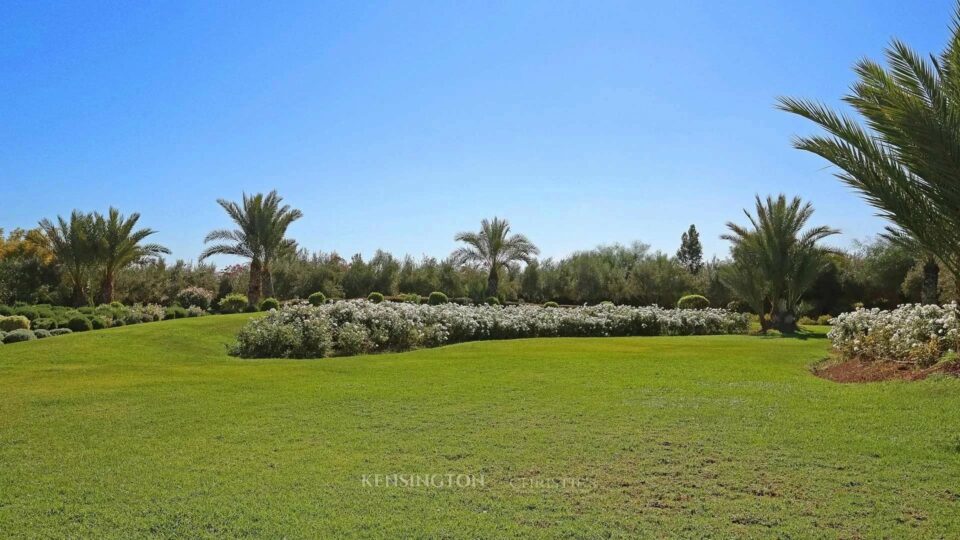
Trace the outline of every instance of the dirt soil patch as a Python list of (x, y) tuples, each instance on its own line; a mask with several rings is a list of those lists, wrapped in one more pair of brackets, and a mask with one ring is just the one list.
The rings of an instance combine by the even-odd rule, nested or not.
[(945, 364), (940, 364), (925, 368), (919, 368), (915, 365), (888, 361), (866, 361), (854, 359), (843, 361), (826, 361), (817, 365), (812, 368), (813, 373), (818, 376), (835, 382), (846, 383), (860, 383), (893, 380), (921, 380), (935, 373), (941, 373), (960, 377), (960, 362), (952, 362)]

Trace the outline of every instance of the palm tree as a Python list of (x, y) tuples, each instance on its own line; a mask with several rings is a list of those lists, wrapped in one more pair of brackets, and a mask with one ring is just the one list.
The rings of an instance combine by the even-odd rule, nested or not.
[[(825, 255), (830, 251), (818, 246), (817, 242), (840, 232), (824, 225), (803, 231), (814, 210), (810, 203), (804, 204), (798, 196), (789, 201), (782, 193), (775, 199), (768, 196), (764, 202), (757, 195), (755, 205), (756, 217), (744, 210), (750, 224), (749, 228), (728, 222), (727, 227), (732, 232), (721, 237), (733, 243), (732, 254), (735, 262), (726, 276), (728, 287), (748, 293), (742, 299), (757, 309), (756, 296), (760, 290), (765, 300), (764, 305), (770, 308), (770, 326), (782, 331), (795, 331), (798, 307), (804, 293), (813, 285), (826, 263)], [(755, 281), (749, 288), (749, 280)]]
[(281, 206), (282, 199), (274, 190), (265, 196), (261, 194), (251, 195), (243, 194), (242, 205), (221, 198), (217, 201), (239, 228), (231, 230), (221, 229), (210, 232), (205, 239), (205, 243), (220, 242), (205, 249), (200, 256), (200, 261), (215, 255), (231, 255), (250, 259), (250, 278), (248, 292), (248, 298), (251, 304), (256, 305), (260, 300), (265, 285), (268, 298), (274, 293), (270, 265), (277, 257), (294, 248), (295, 242), (284, 237), (289, 224), (303, 216), (301, 212), (286, 205)]
[[(854, 67), (859, 80), (844, 99), (865, 121), (866, 126), (817, 102), (790, 98), (779, 98), (779, 108), (811, 120), (826, 130), (828, 134), (795, 139), (795, 146), (823, 157), (841, 170), (835, 176), (860, 192), (867, 201), (893, 223), (886, 235), (893, 240), (919, 244), (927, 254), (936, 254), (940, 262), (960, 281), (960, 185), (956, 182), (960, 171), (960, 9), (958, 5), (947, 46), (939, 57), (924, 58), (896, 39), (886, 50), (888, 68), (869, 60), (862, 60)], [(935, 261), (928, 255), (925, 261), (927, 289), (934, 283)]]
[(539, 249), (522, 234), (509, 235), (510, 231), (510, 225), (508, 221), (495, 217), (492, 221), (485, 219), (481, 221), (481, 229), (479, 233), (465, 232), (458, 233), (455, 237), (456, 241), (466, 243), (465, 247), (459, 248), (453, 252), (452, 257), (460, 264), (477, 264), (489, 271), (486, 296), (496, 296), (498, 291), (499, 275), (500, 269), (508, 264), (521, 261), (529, 262), (531, 258), (539, 253)]
[(73, 305), (78, 306), (87, 303), (86, 292), (88, 273), (94, 258), (94, 250), (90, 240), (94, 216), (74, 210), (71, 214), (69, 221), (58, 215), (56, 224), (45, 218), (39, 222), (40, 234), (33, 236), (31, 240), (50, 253), (61, 268), (71, 287)]
[(113, 301), (116, 273), (136, 262), (164, 254), (169, 254), (170, 250), (159, 244), (141, 244), (147, 238), (157, 232), (148, 228), (134, 230), (141, 215), (135, 212), (128, 217), (123, 216), (118, 209), (111, 207), (106, 216), (97, 213), (93, 214), (90, 242), (94, 259), (100, 273), (100, 303), (109, 303)]

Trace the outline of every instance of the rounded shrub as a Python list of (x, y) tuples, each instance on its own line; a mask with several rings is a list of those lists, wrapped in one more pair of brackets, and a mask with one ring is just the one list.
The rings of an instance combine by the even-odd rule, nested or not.
[(123, 309), (126, 307), (120, 302), (118, 301), (114, 301), (109, 304), (110, 308), (117, 309)]
[(108, 328), (108, 323), (104, 318), (97, 316), (88, 317), (89, 322), (90, 320), (91, 325), (94, 330), (98, 330)]
[(9, 332), (21, 329), (29, 330), (31, 326), (31, 320), (22, 315), (14, 315), (12, 316), (0, 317), (0, 330)]
[(11, 316), (15, 314), (15, 310), (11, 307), (6, 305), (0, 305), (0, 316)]
[(316, 292), (309, 295), (308, 300), (309, 303), (314, 306), (319, 306), (325, 304), (327, 299), (323, 292)]
[(94, 313), (94, 308), (89, 306), (84, 306), (79, 308), (76, 310), (85, 315), (90, 315)]
[(219, 309), (221, 313), (231, 314), (244, 312), (249, 306), (249, 301), (245, 295), (237, 293), (232, 293), (221, 299), (219, 303)]
[(544, 303), (544, 307), (547, 308), (555, 308), (560, 307), (558, 303), (554, 301), (549, 301)]
[(15, 309), (15, 315), (25, 317), (29, 320), (32, 321), (40, 317), (38, 310), (34, 307), (30, 306), (22, 306)]
[(50, 331), (50, 335), (53, 336), (60, 336), (70, 334), (74, 332), (68, 328), (59, 328), (51, 330)]
[(213, 292), (201, 287), (189, 287), (179, 291), (176, 298), (177, 301), (182, 307), (197, 306), (205, 310), (209, 309), (211, 303), (214, 297)]
[(31, 328), (36, 331), (37, 330), (52, 330), (58, 326), (56, 320), (52, 318), (39, 318), (31, 322)]
[(701, 295), (687, 295), (682, 297), (678, 300), (677, 307), (679, 309), (697, 309), (695, 310), (710, 308), (710, 301), (705, 297)]
[(6, 335), (6, 332), (2, 331), (0, 331), (0, 344), (2, 344), (4, 339)]
[(43, 339), (47, 338), (51, 336), (51, 332), (49, 330), (43, 329), (38, 329), (33, 331), (36, 338), (39, 339)]
[(274, 298), (267, 298), (262, 300), (259, 306), (259, 311), (268, 311), (272, 310), (279, 309), (280, 305), (278, 300)]
[(93, 330), (93, 326), (90, 320), (84, 316), (78, 315), (70, 318), (67, 324), (67, 328), (68, 328), (74, 332), (81, 332)]
[(374, 303), (380, 303), (384, 301), (384, 295), (379, 292), (372, 292), (368, 295), (367, 300)]
[(500, 300), (496, 297), (492, 296), (486, 299), (485, 303), (492, 306), (495, 305), (501, 305), (501, 304)]
[(6, 344), (29, 341), (37, 339), (35, 334), (32, 331), (24, 329), (18, 329), (6, 334), (4, 338), (4, 343)]
[(823, 326), (830, 325), (833, 318), (831, 315), (827, 314), (822, 314), (824, 315), (820, 315), (817, 319), (817, 324)]
[(448, 303), (449, 299), (443, 292), (435, 291), (430, 293), (428, 300), (429, 305), (439, 305)]
[(186, 309), (180, 306), (173, 306), (165, 309), (165, 319), (175, 319), (186, 318), (188, 314)]

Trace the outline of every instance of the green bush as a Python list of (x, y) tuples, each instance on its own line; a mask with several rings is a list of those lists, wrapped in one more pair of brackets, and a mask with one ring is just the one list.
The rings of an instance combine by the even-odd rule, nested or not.
[(705, 297), (701, 295), (687, 295), (680, 298), (677, 304), (677, 309), (694, 309), (696, 310), (710, 308), (710, 301)]
[(180, 306), (173, 306), (165, 309), (165, 319), (175, 319), (186, 318), (188, 314), (186, 309)]
[(94, 308), (89, 306), (84, 306), (79, 308), (76, 310), (85, 315), (92, 315), (94, 312)]
[(436, 291), (431, 292), (428, 298), (428, 305), (438, 305), (445, 304), (449, 301), (447, 295), (442, 292)]
[(92, 323), (89, 319), (81, 315), (70, 318), (67, 324), (67, 328), (68, 328), (74, 332), (80, 332), (89, 331), (93, 329)]
[(201, 287), (189, 287), (179, 291), (176, 298), (179, 305), (185, 308), (192, 306), (196, 306), (205, 310), (209, 309), (215, 293)]
[(36, 338), (39, 339), (43, 339), (47, 338), (51, 336), (51, 332), (49, 330), (43, 329), (38, 329), (33, 331)]
[(0, 317), (0, 330), (7, 332), (15, 331), (20, 329), (29, 330), (31, 325), (31, 320), (22, 315), (14, 315), (10, 316)]
[(555, 308), (559, 307), (558, 303), (554, 301), (549, 301), (544, 303), (544, 307), (547, 308)]
[(25, 317), (31, 321), (41, 317), (38, 311), (35, 307), (29, 306), (22, 306), (15, 309), (15, 314), (21, 316)]
[(808, 316), (803, 316), (797, 321), (799, 325), (804, 326), (816, 325), (816, 320)]
[(111, 323), (111, 327), (117, 327), (124, 326), (126, 325), (126, 321), (122, 318), (115, 318), (117, 319), (113, 319)]
[(486, 299), (486, 303), (489, 305), (501, 305), (501, 304), (500, 300), (496, 297), (491, 296)]
[(259, 306), (259, 311), (268, 311), (272, 310), (279, 309), (280, 305), (278, 300), (274, 298), (267, 298), (262, 300)]
[(104, 329), (108, 327), (107, 321), (103, 317), (93, 316), (88, 318), (89, 322), (90, 320), (91, 325), (94, 330)]
[(831, 315), (827, 314), (822, 314), (824, 315), (819, 316), (817, 320), (817, 324), (820, 325), (824, 326), (826, 325), (830, 325), (833, 318)]
[(461, 305), (473, 305), (474, 303), (473, 299), (468, 297), (457, 297), (452, 300), (452, 302)]
[(57, 327), (57, 320), (50, 318), (38, 318), (31, 323), (31, 328), (35, 330), (51, 330)]
[(53, 336), (60, 336), (70, 334), (73, 332), (68, 328), (58, 328), (56, 329), (50, 330), (50, 335)]
[(18, 329), (6, 334), (4, 338), (4, 343), (6, 344), (29, 341), (37, 339), (35, 334), (31, 331), (26, 329)]
[(384, 301), (384, 294), (377, 292), (372, 292), (368, 295), (367, 300), (374, 303), (380, 303)]
[(223, 313), (227, 313), (227, 314), (244, 312), (249, 306), (249, 301), (245, 295), (237, 293), (232, 293), (221, 299), (219, 303), (219, 310)]
[(108, 305), (112, 308), (117, 309), (124, 309), (125, 307), (121, 302), (117, 301), (113, 301)]
[(418, 304), (422, 303), (422, 298), (419, 294), (413, 293), (404, 295), (403, 301), (409, 303)]
[(323, 292), (316, 292), (308, 296), (308, 301), (311, 305), (318, 306), (325, 304), (327, 299)]
[(15, 314), (15, 310), (11, 307), (6, 305), (0, 305), (0, 316), (11, 316)]
[(0, 331), (0, 344), (2, 344), (4, 339), (6, 335), (6, 332), (2, 331)]

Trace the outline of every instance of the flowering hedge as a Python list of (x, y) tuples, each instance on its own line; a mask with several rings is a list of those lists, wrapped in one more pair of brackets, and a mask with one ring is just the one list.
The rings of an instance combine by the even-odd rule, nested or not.
[(892, 360), (928, 365), (934, 363), (949, 351), (956, 351), (960, 342), (960, 321), (957, 303), (941, 306), (931, 305), (905, 304), (893, 310), (863, 309), (841, 315), (833, 320), (833, 327), (828, 335), (836, 351), (843, 357), (870, 360)]
[(502, 307), (494, 305), (466, 306), (452, 303), (436, 305), (401, 303), (376, 303), (364, 300), (350, 300), (314, 306), (307, 303), (292, 303), (248, 323), (241, 331), (231, 353), (237, 356), (252, 358), (278, 357), (315, 358), (336, 354), (347, 355), (384, 351), (401, 351), (419, 347), (431, 347), (466, 341), (539, 337), (693, 335), (747, 333), (749, 324), (747, 315), (716, 309), (690, 310), (604, 305), (563, 309), (552, 309), (529, 305)]

